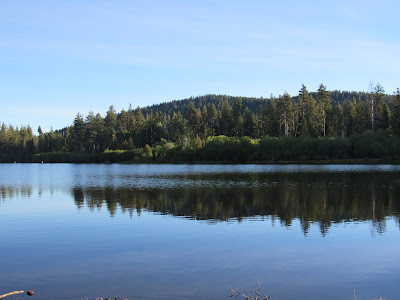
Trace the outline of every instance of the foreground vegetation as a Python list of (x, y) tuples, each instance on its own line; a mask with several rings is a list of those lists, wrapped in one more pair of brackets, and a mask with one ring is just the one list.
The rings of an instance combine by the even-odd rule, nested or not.
[(275, 162), (295, 161), (304, 162), (319, 160), (338, 160), (379, 159), (383, 161), (398, 161), (400, 157), (399, 137), (400, 133), (400, 90), (393, 95), (386, 95), (383, 89), (378, 83), (369, 93), (353, 92), (327, 91), (325, 86), (321, 84), (317, 92), (309, 93), (306, 87), (302, 86), (297, 96), (292, 97), (287, 93), (277, 98), (248, 98), (210, 95), (141, 108), (123, 110), (117, 114), (112, 105), (104, 118), (99, 114), (90, 113), (85, 117), (78, 113), (71, 126), (56, 131), (52, 129), (46, 133), (39, 127), (37, 136), (30, 127), (14, 128), (3, 123), (0, 130), (0, 162), (74, 162), (78, 163), (117, 162)]
[[(53, 152), (41, 153), (25, 157), (25, 162), (41, 162), (60, 163), (64, 162), (81, 163), (124, 163), (202, 163), (220, 162), (231, 163), (283, 163), (287, 162), (310, 163), (316, 162), (327, 163), (336, 163), (340, 162), (353, 163), (400, 163), (400, 140), (398, 136), (391, 135), (389, 131), (382, 130), (375, 133), (369, 132), (348, 137), (322, 138), (301, 137), (297, 138), (291, 137), (284, 137), (278, 138), (266, 136), (259, 139), (251, 139), (247, 137), (232, 137), (220, 136), (210, 137), (196, 145), (192, 147), (185, 147), (165, 140), (155, 143), (151, 148), (148, 144), (144, 147), (130, 150), (109, 150), (99, 153)], [(15, 156), (11, 155), (7, 157), (3, 154), (3, 161), (12, 162)]]

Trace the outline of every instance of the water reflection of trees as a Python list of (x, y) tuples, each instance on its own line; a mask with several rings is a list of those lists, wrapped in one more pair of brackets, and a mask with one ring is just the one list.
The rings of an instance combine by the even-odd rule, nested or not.
[[(159, 213), (190, 218), (198, 220), (221, 221), (239, 221), (249, 217), (267, 216), (279, 221), (285, 226), (290, 226), (294, 220), (299, 221), (304, 232), (307, 233), (312, 222), (317, 224), (324, 235), (333, 224), (343, 222), (372, 221), (373, 232), (383, 233), (386, 229), (386, 220), (390, 217), (400, 224), (400, 179), (396, 174), (386, 173), (361, 173), (357, 174), (295, 173), (269, 173), (267, 174), (227, 174), (189, 175), (147, 178), (143, 183), (139, 177), (131, 181), (131, 185), (122, 185), (117, 182), (105, 187), (75, 187), (70, 190), (77, 207), (87, 207), (93, 211), (106, 207), (112, 217), (119, 210), (132, 216), (144, 210)], [(0, 186), (0, 196), (2, 201), (13, 198), (31, 197), (33, 188), (29, 186)]]
[(28, 186), (24, 186), (17, 188), (13, 186), (0, 186), (0, 198), (3, 202), (7, 199), (17, 198), (21, 197), (26, 198), (30, 198), (32, 194), (32, 187), (27, 185)]
[[(271, 216), (279, 219), (284, 226), (291, 226), (293, 220), (299, 220), (304, 232), (307, 233), (312, 222), (318, 223), (322, 233), (326, 234), (333, 223), (372, 220), (373, 228), (378, 232), (384, 232), (386, 227), (386, 217), (392, 216), (398, 220), (396, 213), (400, 212), (400, 202), (399, 198), (400, 186), (393, 175), (389, 176), (379, 174), (375, 176), (355, 174), (327, 175), (315, 174), (291, 175), (272, 174), (247, 177), (248, 183), (238, 188), (232, 187), (232, 177), (227, 188), (222, 187), (212, 188), (200, 185), (195, 187), (162, 189), (140, 189), (133, 187), (78, 188), (72, 189), (76, 205), (82, 208), (85, 204), (91, 209), (97, 209), (106, 205), (112, 217), (119, 208), (124, 212), (132, 214), (136, 211), (140, 214), (144, 210), (203, 220), (223, 221), (234, 220), (240, 221), (244, 218), (258, 216)], [(243, 177), (239, 180), (243, 184)]]

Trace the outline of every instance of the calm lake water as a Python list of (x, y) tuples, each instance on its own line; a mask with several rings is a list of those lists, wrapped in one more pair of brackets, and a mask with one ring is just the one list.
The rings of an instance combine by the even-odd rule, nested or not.
[(240, 290), (255, 289), (259, 280), (262, 289), (261, 293), (270, 295), (274, 299), (353, 299), (353, 288), (357, 290), (357, 299), (381, 298), (400, 299), (400, 166), (331, 165), (325, 166), (290, 165), (117, 165), (29, 164), (0, 164), (0, 294), (16, 290), (34, 290), (36, 299), (74, 299), (121, 296), (130, 299), (229, 299), (231, 286)]

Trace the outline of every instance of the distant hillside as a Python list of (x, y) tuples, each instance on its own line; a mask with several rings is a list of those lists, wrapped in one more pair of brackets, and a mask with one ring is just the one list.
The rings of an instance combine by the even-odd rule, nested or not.
[[(165, 157), (173, 148), (177, 156), (173, 159), (184, 161), (204, 159), (221, 161), (229, 159), (228, 152), (243, 143), (242, 151), (237, 150), (235, 155), (243, 154), (241, 161), (250, 160), (249, 153), (253, 152), (252, 160), (305, 159), (311, 153), (317, 151), (319, 156), (312, 158), (361, 158), (400, 157), (400, 97), (400, 90), (394, 95), (385, 94), (383, 88), (378, 84), (371, 93), (340, 91), (328, 91), (322, 83), (316, 92), (309, 92), (304, 84), (295, 97), (285, 93), (277, 97), (265, 98), (239, 97), (213, 94), (164, 103), (142, 108), (131, 108), (117, 112), (112, 105), (104, 116), (91, 112), (86, 116), (77, 113), (72, 125), (67, 128), (46, 133), (38, 130), (39, 136), (35, 135), (30, 127), (16, 128), (2, 124), (0, 131), (0, 161), (30, 161), (36, 153), (74, 153), (79, 155), (70, 157), (63, 155), (63, 161), (71, 161), (83, 154), (92, 155), (96, 161), (116, 161), (106, 157), (110, 151), (136, 151), (139, 159)], [(293, 153), (289, 150), (291, 147), (286, 138), (293, 138)], [(132, 156), (127, 152), (124, 160), (131, 160)], [(205, 148), (209, 150), (203, 152), (189, 152)], [(360, 141), (355, 137), (363, 135), (367, 138)], [(258, 143), (263, 150), (253, 151)], [(265, 154), (274, 149), (273, 155)], [(362, 149), (356, 153), (351, 153), (355, 149)], [(290, 155), (282, 156), (288, 150)], [(339, 138), (350, 137), (344, 141)], [(225, 149), (223, 143), (230, 146)], [(344, 149), (349, 149), (344, 155)]]
[[(188, 106), (191, 101), (194, 105), (194, 106), (201, 109), (204, 105), (209, 110), (213, 103), (219, 111), (222, 104), (226, 99), (232, 107), (235, 101), (239, 99), (242, 101), (243, 107), (248, 107), (251, 113), (258, 113), (263, 109), (270, 98), (261, 98), (222, 95), (209, 94), (201, 96), (193, 97), (180, 100), (173, 100), (171, 101), (144, 107), (142, 109), (143, 114), (149, 113), (149, 112), (165, 114), (167, 116), (172, 117), (174, 113), (180, 112), (185, 117), (187, 118)], [(353, 99), (360, 100), (363, 102), (367, 101), (371, 94), (366, 92), (346, 91), (335, 90), (330, 92), (331, 103), (338, 103), (342, 104), (347, 101), (352, 101)], [(386, 94), (386, 100), (390, 106), (393, 96), (394, 95)], [(315, 100), (317, 97), (317, 92), (311, 92), (309, 93)], [(298, 94), (292, 97), (294, 102), (298, 102)], [(274, 97), (276, 100), (278, 97)]]
[(186, 99), (180, 100), (175, 100), (142, 108), (142, 112), (145, 114), (152, 110), (154, 114), (155, 113), (161, 113), (166, 115), (172, 117), (174, 113), (180, 112), (185, 117), (187, 116), (189, 103), (192, 102), (194, 106), (201, 109), (205, 106), (209, 110), (213, 104), (219, 110), (222, 104), (226, 99), (232, 107), (235, 101), (239, 99), (241, 100), (244, 107), (248, 107), (253, 114), (257, 112), (264, 107), (267, 102), (267, 98), (254, 98), (234, 96), (222, 95), (209, 94), (204, 96), (192, 97)]

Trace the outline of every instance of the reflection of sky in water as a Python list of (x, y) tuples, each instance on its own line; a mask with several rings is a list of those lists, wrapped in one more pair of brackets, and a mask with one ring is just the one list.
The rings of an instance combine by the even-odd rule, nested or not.
[[(0, 275), (1, 290), (33, 289), (39, 299), (94, 299), (101, 297), (125, 296), (132, 299), (228, 299), (230, 286), (241, 289), (254, 289), (260, 280), (263, 294), (270, 294), (275, 299), (353, 299), (353, 288), (357, 289), (357, 299), (386, 298), (397, 299), (400, 240), (399, 219), (394, 216), (400, 184), (397, 174), (400, 170), (398, 166), (324, 166), (204, 165), (33, 165), (12, 164), (1, 165), (0, 180), (1, 197), (0, 208), (0, 238), (2, 242), (0, 264), (7, 272)], [(248, 213), (239, 223), (236, 217), (223, 222), (208, 219), (204, 220), (185, 214), (193, 209), (201, 212), (214, 204), (221, 211), (228, 208), (231, 201), (235, 204), (231, 213)], [(334, 216), (326, 235), (322, 234), (325, 224), (324, 215), (314, 221), (304, 222), (314, 210), (332, 214), (329, 198), (334, 196), (346, 214)], [(135, 197), (135, 204), (144, 203), (146, 209), (129, 211), (130, 198), (124, 203), (123, 194)], [(352, 208), (362, 212), (358, 220), (351, 219)], [(367, 201), (368, 207), (354, 205), (355, 198)], [(81, 208), (75, 202), (74, 191), (84, 200)], [(110, 217), (112, 205), (116, 206), (115, 213)], [(305, 223), (310, 225), (304, 235), (303, 229)], [(267, 215), (251, 215), (260, 211)], [(296, 204), (301, 197), (303, 206)], [(381, 209), (385, 215), (378, 216)]]
[[(68, 189), (75, 186), (95, 187), (114, 186), (128, 186), (140, 188), (169, 188), (206, 186), (211, 188), (228, 187), (267, 187), (275, 184), (272, 175), (277, 174), (339, 174), (366, 173), (370, 172), (379, 173), (400, 173), (400, 166), (386, 165), (121, 165), (117, 164), (107, 165), (83, 165), (61, 164), (1, 164), (0, 186), (28, 186), (42, 188)], [(256, 176), (271, 175), (268, 180), (257, 178), (251, 178), (252, 175)]]
[[(351, 165), (207, 165), (122, 165), (118, 164), (104, 165), (36, 164), (3, 164), (5, 172), (0, 175), (0, 200), (37, 196), (41, 197), (48, 193), (52, 196), (57, 190), (73, 196), (77, 207), (81, 208), (87, 205), (92, 211), (105, 206), (113, 217), (118, 208), (131, 213), (136, 209), (200, 220), (205, 219), (211, 222), (241, 220), (245, 218), (249, 221), (259, 220), (258, 216), (276, 215), (288, 227), (296, 217), (304, 221), (317, 221), (328, 229), (331, 223), (372, 219), (382, 221), (385, 217), (398, 215), (399, 198), (396, 193), (400, 188), (400, 182), (397, 177), (399, 166)], [(304, 231), (308, 230), (309, 225), (305, 225)], [(386, 198), (391, 199), (388, 205)]]

